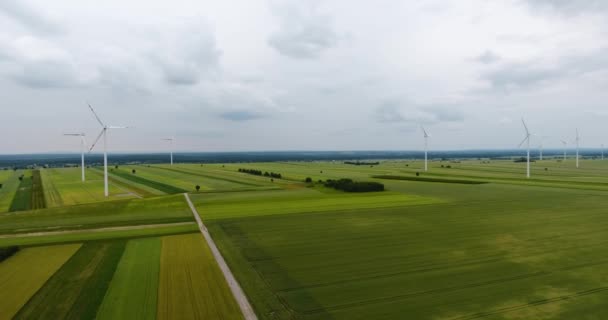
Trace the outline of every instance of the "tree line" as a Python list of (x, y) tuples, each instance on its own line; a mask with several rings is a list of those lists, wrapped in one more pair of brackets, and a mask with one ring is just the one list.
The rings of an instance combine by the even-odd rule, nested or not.
[(243, 173), (247, 173), (252, 175), (263, 176), (268, 177), (281, 179), (282, 177), (283, 176), (279, 173), (269, 172), (268, 171), (262, 172), (261, 170), (253, 169), (249, 169), (239, 168), (238, 171)]
[(376, 182), (357, 182), (350, 179), (345, 178), (336, 180), (329, 179), (324, 182), (324, 186), (333, 188), (337, 190), (341, 190), (347, 192), (377, 192), (385, 190), (384, 184)]
[(381, 163), (377, 162), (373, 162), (355, 161), (345, 161), (344, 164), (355, 165), (359, 166), (360, 165), (378, 165)]

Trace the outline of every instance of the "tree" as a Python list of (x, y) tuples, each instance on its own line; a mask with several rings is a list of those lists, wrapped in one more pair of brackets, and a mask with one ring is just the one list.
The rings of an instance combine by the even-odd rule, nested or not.
[(200, 185), (196, 185), (195, 188), (198, 193), (200, 189)]
[(312, 183), (312, 178), (311, 177), (307, 177), (305, 180), (306, 183)]
[(115, 169), (118, 169), (118, 165), (115, 165)]
[(4, 184), (0, 183), (0, 189), (4, 186), (2, 185)]
[(132, 174), (136, 174), (136, 169), (132, 169)]
[(416, 172), (416, 176), (419, 176), (421, 174), (418, 172)]

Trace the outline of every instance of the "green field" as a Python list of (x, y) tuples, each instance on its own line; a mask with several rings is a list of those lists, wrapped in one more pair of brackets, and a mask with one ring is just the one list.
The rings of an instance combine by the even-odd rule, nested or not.
[[(525, 179), (525, 163), (481, 160), (431, 162), (429, 172), (423, 172), (421, 161), (383, 161), (373, 166), (356, 166), (335, 162), (294, 162), (227, 164), (130, 165), (112, 169), (110, 175), (112, 198), (104, 199), (100, 169), (86, 169), (90, 181), (82, 184), (78, 168), (41, 169), (39, 178), (29, 178), (38, 171), (0, 171), (0, 181), (5, 181), (0, 193), (0, 209), (0, 246), (18, 245), (23, 249), (0, 264), (0, 289), (7, 294), (22, 282), (23, 292), (0, 299), (0, 309), (23, 318), (172, 319), (176, 318), (235, 319), (243, 317), (181, 194), (186, 190), (227, 262), (260, 319), (514, 319), (602, 319), (608, 310), (604, 301), (608, 296), (608, 261), (601, 252), (608, 241), (608, 161), (584, 160), (578, 170), (571, 161), (550, 160), (532, 162), (532, 179)], [(350, 194), (324, 187), (319, 183), (304, 183), (309, 176), (313, 181), (344, 178), (385, 183), (386, 192)], [(280, 180), (238, 172), (239, 167), (283, 174)], [(54, 258), (49, 255), (48, 270), (27, 271), (42, 263), (50, 249), (65, 253)], [(21, 270), (37, 274), (26, 280)], [(19, 183), (18, 176), (24, 173), (24, 181)]]
[(221, 272), (203, 238), (199, 232), (195, 234), (163, 237), (162, 241), (158, 303), (158, 319), (241, 319), (240, 311), (225, 281)]
[(18, 253), (4, 262), (0, 263), (0, 291), (0, 319), (11, 319), (19, 310), (44, 284), (79, 248), (80, 244), (21, 249)]
[(97, 319), (107, 319), (111, 320), (124, 319), (147, 319), (154, 320), (156, 316), (160, 258), (160, 238), (147, 238), (129, 241), (122, 257), (97, 315)]

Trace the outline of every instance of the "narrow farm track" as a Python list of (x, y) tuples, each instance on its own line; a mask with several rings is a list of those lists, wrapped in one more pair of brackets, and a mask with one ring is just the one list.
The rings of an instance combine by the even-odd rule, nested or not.
[(247, 298), (218, 249), (214, 241), (211, 237), (207, 229), (203, 223), (196, 209), (190, 199), (188, 194), (184, 192), (184, 196), (199, 226), (199, 228), (212, 252), (214, 257), (224, 276), (246, 320), (258, 320)]
[(31, 237), (43, 237), (56, 235), (75, 234), (84, 232), (93, 233), (112, 231), (116, 231), (135, 230), (165, 227), (180, 226), (194, 224), (191, 222), (179, 222), (177, 223), (156, 224), (144, 225), (127, 226), (111, 227), (103, 228), (87, 229), (83, 229), (69, 230), (59, 231), (37, 232), (30, 233), (8, 234), (0, 235), (0, 239), (20, 238)]

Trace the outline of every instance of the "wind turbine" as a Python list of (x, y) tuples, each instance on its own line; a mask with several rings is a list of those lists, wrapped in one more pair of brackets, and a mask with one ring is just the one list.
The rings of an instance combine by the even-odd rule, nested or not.
[(579, 168), (579, 146), (580, 138), (578, 129), (576, 129), (576, 137), (575, 141), (576, 145), (576, 168)]
[(564, 147), (563, 154), (563, 160), (566, 161), (567, 155), (567, 142), (565, 140), (561, 140), (562, 143)]
[(113, 129), (125, 129), (130, 127), (118, 126), (109, 126), (103, 123), (90, 104), (88, 106), (98, 122), (101, 124), (102, 129), (95, 141), (90, 147), (89, 152), (93, 150), (93, 149), (97, 143), (103, 135), (103, 142), (104, 164), (104, 193), (105, 197), (109, 197), (108, 178), (107, 152), (107, 131)]
[(423, 126), (421, 126), (421, 128), (423, 132), (425, 141), (424, 160), (424, 171), (428, 171), (428, 139), (430, 136), (427, 132)]
[(531, 134), (523, 118), (522, 119), (522, 123), (525, 129), (526, 135), (524, 139), (519, 145), (518, 147), (521, 147), (526, 141), (527, 145), (527, 175), (526, 173), (527, 178), (530, 178), (530, 140)]
[(82, 182), (85, 182), (85, 165), (84, 154), (87, 147), (86, 145), (85, 134), (83, 133), (65, 133), (64, 136), (79, 136), (81, 139), (81, 168), (82, 172), (81, 176)]
[(168, 141), (169, 141), (170, 149), (170, 164), (172, 167), (173, 163), (173, 144), (174, 138), (164, 138), (161, 140)]
[(604, 160), (604, 144), (602, 144), (601, 147), (601, 160)]

